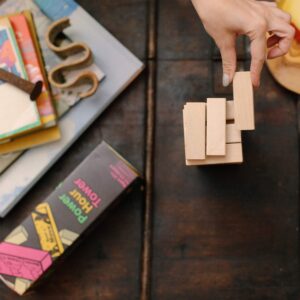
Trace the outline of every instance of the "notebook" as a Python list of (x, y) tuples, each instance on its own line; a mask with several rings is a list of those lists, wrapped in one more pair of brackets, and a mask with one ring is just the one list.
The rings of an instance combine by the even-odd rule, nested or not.
[(44, 76), (42, 68), (44, 67), (39, 61), (39, 56), (38, 54), (39, 48), (38, 44), (35, 44), (35, 38), (31, 36), (34, 35), (34, 29), (31, 30), (27, 21), (27, 18), (30, 20), (30, 14), (27, 13), (27, 17), (25, 15), (21, 14), (14, 15), (9, 17), (11, 24), (16, 36), (17, 41), (23, 60), (28, 77), (31, 82), (43, 81), (44, 83), (43, 89), (42, 93), (37, 100), (37, 104), (38, 110), (40, 114), (42, 123), (44, 127), (48, 127), (56, 125), (56, 114), (47, 82), (46, 76)]
[[(61, 9), (70, 3), (62, 0), (52, 1), (42, 0), (47, 4), (57, 8), (57, 11), (64, 11), (64, 15), (69, 16), (73, 25), (67, 32), (68, 36), (73, 40), (82, 41), (88, 43), (93, 50), (95, 57), (95, 63), (104, 73), (106, 77), (102, 82), (99, 89), (96, 94), (89, 99), (80, 102), (75, 106), (70, 109), (66, 109), (68, 103), (64, 101), (61, 108), (65, 113), (64, 117), (58, 122), (62, 131), (62, 138), (60, 141), (33, 149), (26, 152), (0, 176), (0, 216), (4, 217), (20, 200), (30, 189), (49, 169), (61, 156), (108, 106), (140, 73), (143, 68), (143, 63), (138, 59), (93, 18), (80, 6), (76, 2), (72, 1), (72, 12)], [(15, 12), (32, 7), (33, 2), (25, 0), (9, 0), (0, 5), (0, 13)], [(39, 11), (34, 11), (35, 22), (45, 22), (43, 14)], [(55, 14), (48, 12), (45, 5), (42, 10), (52, 18), (56, 19)], [(46, 61), (52, 53), (45, 53), (43, 46), (42, 48), (43, 54)], [(10, 5), (9, 10), (8, 8), (2, 5)], [(40, 23), (38, 28), (41, 28)]]

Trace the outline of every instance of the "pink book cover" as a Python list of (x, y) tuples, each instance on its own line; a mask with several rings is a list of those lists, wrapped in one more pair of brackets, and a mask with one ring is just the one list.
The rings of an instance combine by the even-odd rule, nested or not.
[[(40, 80), (45, 82), (45, 79), (43, 77), (38, 56), (36, 52), (35, 47), (25, 15), (20, 14), (9, 17), (12, 26), (16, 36), (17, 42), (19, 46), (23, 59), (28, 76), (30, 81), (35, 83)], [(44, 82), (43, 90), (43, 91), (37, 102), (38, 109), (42, 119), (43, 124), (46, 125), (49, 121), (53, 121), (55, 118), (55, 112), (50, 94), (46, 87)]]

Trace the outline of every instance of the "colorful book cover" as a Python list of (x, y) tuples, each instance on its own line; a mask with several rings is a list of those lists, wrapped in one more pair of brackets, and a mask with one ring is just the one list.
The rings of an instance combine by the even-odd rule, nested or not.
[(30, 29), (25, 16), (21, 14), (8, 17), (14, 30), (18, 45), (21, 52), (29, 80), (32, 82), (42, 81), (44, 82), (43, 91), (39, 98), (37, 100), (37, 104), (43, 125), (47, 127), (55, 125), (55, 121), (56, 117), (54, 108), (49, 90), (47, 88), (45, 83), (47, 80), (43, 75), (36, 48), (34, 41), (31, 35)]
[[(1, 98), (0, 105), (0, 140), (4, 140), (14, 136), (25, 134), (27, 132), (38, 129), (42, 125), (36, 103), (30, 100), (29, 95), (15, 87), (5, 82), (0, 82), (0, 89)], [(0, 20), (0, 67), (25, 79), (28, 79), (26, 72), (13, 30), (9, 21), (6, 17)]]

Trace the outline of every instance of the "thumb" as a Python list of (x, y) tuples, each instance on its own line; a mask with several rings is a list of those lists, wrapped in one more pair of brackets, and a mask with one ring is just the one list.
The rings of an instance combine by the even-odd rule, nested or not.
[(258, 87), (260, 83), (260, 75), (265, 61), (266, 55), (266, 40), (265, 36), (260, 36), (252, 41), (251, 44), (251, 57), (252, 55), (251, 64), (251, 73), (253, 85), (256, 87)]
[(237, 62), (236, 63), (237, 58), (236, 57), (235, 38), (233, 38), (224, 43), (221, 47), (220, 45), (220, 50), (222, 58), (223, 72), (223, 86), (225, 87), (229, 85), (232, 81), (236, 70), (236, 66)]

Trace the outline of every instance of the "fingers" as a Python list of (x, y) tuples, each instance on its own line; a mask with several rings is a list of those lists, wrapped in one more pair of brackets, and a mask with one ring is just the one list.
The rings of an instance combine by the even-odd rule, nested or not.
[(228, 40), (220, 45), (219, 46), (222, 58), (223, 72), (223, 86), (225, 87), (229, 85), (232, 81), (236, 70), (236, 62), (237, 58), (236, 55), (236, 51), (235, 44), (236, 38), (237, 37), (233, 36), (229, 38), (228, 39)]
[[(251, 65), (251, 71), (252, 81), (254, 86), (258, 87), (260, 83), (260, 76), (263, 65), (265, 60), (266, 52), (266, 47), (271, 48), (271, 49), (268, 53), (268, 58), (275, 58), (283, 55), (287, 53), (291, 45), (295, 32), (294, 28), (290, 25), (291, 17), (287, 14), (279, 9), (270, 4), (263, 2), (262, 1), (262, 5), (268, 7), (266, 17), (266, 28), (262, 28), (263, 26), (261, 25), (256, 28), (256, 32), (250, 36), (251, 40), (251, 54), (252, 58)], [(267, 43), (265, 37), (266, 32), (271, 32), (272, 36), (268, 38)]]
[(272, 2), (260, 1), (260, 5), (261, 4), (267, 7), (272, 13), (273, 14), (288, 23), (291, 23), (291, 15), (284, 11), (278, 8), (275, 2)]
[(275, 2), (261, 1), (260, 2), (260, 3), (269, 7), (277, 7), (276, 3)]
[(291, 40), (286, 38), (282, 38), (284, 39), (280, 39), (276, 46), (271, 49), (268, 53), (268, 59), (271, 59), (276, 58), (280, 56), (284, 55), (289, 52), (288, 51), (291, 45)]
[(272, 37), (268, 39), (268, 47), (274, 47), (269, 51), (268, 56), (268, 58), (275, 58), (284, 55), (288, 52), (292, 42), (295, 34), (295, 30), (294, 27), (289, 24), (290, 23), (284, 22), (282, 19), (274, 18), (269, 22), (269, 30), (272, 31), (273, 35)]
[(278, 44), (281, 38), (276, 35), (272, 35), (272, 36), (268, 38), (267, 43), (267, 47), (269, 48), (273, 47), (277, 44)]
[(289, 24), (291, 23), (291, 15), (276, 7), (277, 8), (272, 8), (270, 9), (274, 16), (278, 17), (279, 18), (283, 21)]
[(258, 87), (260, 84), (260, 76), (264, 63), (265, 59), (266, 47), (266, 40), (264, 36), (265, 35), (260, 35), (260, 36), (253, 40), (252, 39), (251, 46), (251, 69), (250, 67), (252, 82), (255, 87)]

